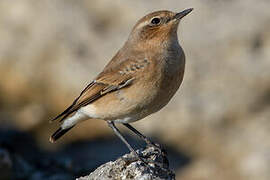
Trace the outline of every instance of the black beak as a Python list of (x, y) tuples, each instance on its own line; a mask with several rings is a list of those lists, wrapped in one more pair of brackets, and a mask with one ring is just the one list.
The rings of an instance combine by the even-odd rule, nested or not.
[(180, 20), (181, 19), (188, 14), (194, 9), (192, 8), (190, 8), (185, 10), (181, 12), (180, 12), (175, 15), (175, 19)]

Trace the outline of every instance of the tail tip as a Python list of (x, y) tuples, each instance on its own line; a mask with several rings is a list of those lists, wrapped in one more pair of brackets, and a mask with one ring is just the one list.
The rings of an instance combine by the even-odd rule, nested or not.
[(52, 144), (53, 143), (61, 137), (72, 128), (75, 126), (71, 126), (71, 127), (64, 129), (61, 127), (56, 130), (50, 138), (49, 140)]
[(51, 143), (55, 143), (56, 140), (51, 136), (49, 139), (49, 140)]

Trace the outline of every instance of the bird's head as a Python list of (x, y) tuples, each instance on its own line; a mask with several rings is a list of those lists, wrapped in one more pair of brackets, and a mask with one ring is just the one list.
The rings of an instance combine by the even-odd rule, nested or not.
[(177, 33), (178, 25), (181, 19), (188, 14), (194, 9), (190, 8), (185, 10), (178, 13), (176, 13), (169, 11), (165, 10), (161, 11), (157, 11), (149, 14), (140, 19), (133, 28), (131, 33), (129, 37), (129, 41), (137, 43), (140, 42), (145, 43), (149, 42), (153, 43), (153, 42), (157, 41), (161, 42), (171, 38), (177, 38)]

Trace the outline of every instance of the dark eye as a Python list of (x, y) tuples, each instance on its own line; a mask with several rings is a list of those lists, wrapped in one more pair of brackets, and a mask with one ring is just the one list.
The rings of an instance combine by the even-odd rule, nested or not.
[(160, 18), (155, 17), (155, 19), (154, 17), (151, 21), (151, 24), (156, 25), (157, 25), (161, 22)]

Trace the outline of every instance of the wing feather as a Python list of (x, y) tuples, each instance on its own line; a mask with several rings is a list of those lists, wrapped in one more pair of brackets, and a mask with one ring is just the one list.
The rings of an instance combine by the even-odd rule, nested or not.
[(123, 88), (128, 85), (135, 79), (129, 76), (125, 75), (118, 76), (120, 75), (114, 76), (111, 71), (110, 73), (104, 73), (99, 75), (96, 80), (90, 83), (80, 94), (68, 108), (52, 120), (52, 121), (60, 118), (60, 122), (67, 118), (68, 116), (82, 107), (87, 105), (91, 103), (110, 92)]
[(136, 60), (135, 58), (131, 58), (121, 61), (115, 61), (113, 60), (108, 64), (113, 63), (109, 66), (106, 66), (103, 72), (100, 73), (95, 80), (90, 83), (80, 94), (67, 109), (53, 119), (52, 121), (61, 118), (60, 121), (62, 121), (68, 117), (68, 116), (82, 107), (87, 105), (113, 91), (116, 91), (127, 86), (131, 85), (136, 76), (137, 72), (144, 70), (149, 63), (146, 58), (141, 58), (141, 60)]

